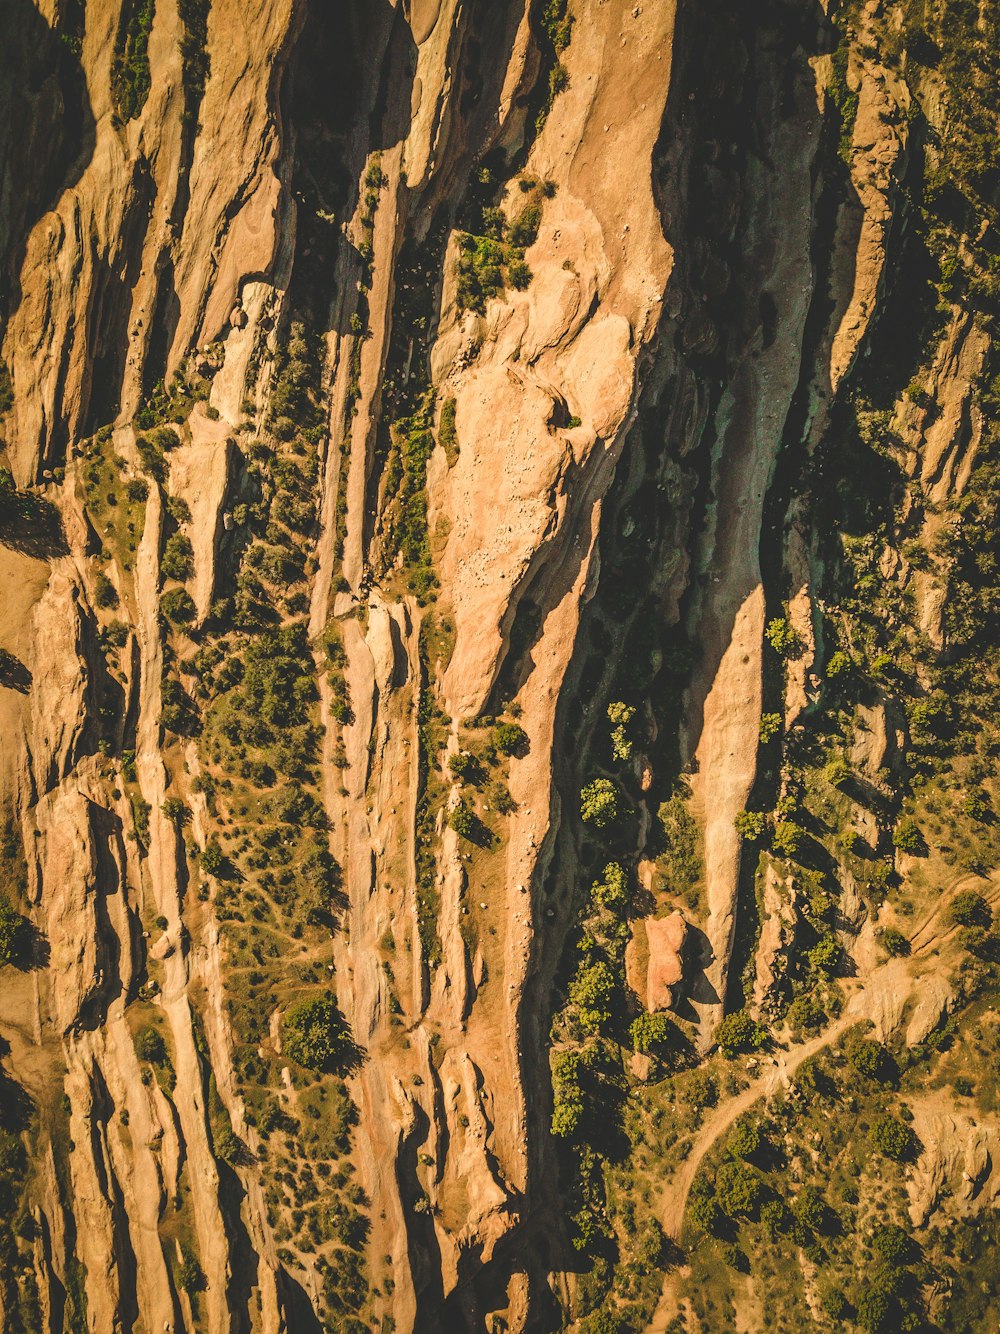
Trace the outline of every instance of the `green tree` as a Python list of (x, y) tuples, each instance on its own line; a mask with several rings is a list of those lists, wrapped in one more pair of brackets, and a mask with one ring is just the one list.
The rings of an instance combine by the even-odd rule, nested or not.
[(498, 751), (507, 756), (520, 756), (526, 752), (528, 745), (528, 736), (524, 729), (517, 723), (501, 722), (494, 727), (492, 734), (493, 744)]
[(589, 783), (581, 790), (581, 816), (584, 821), (600, 829), (606, 828), (619, 818), (619, 793), (617, 787), (611, 780), (604, 778), (596, 778)]
[(781, 657), (788, 658), (794, 656), (801, 648), (800, 642), (796, 633), (786, 617), (772, 619), (767, 625), (765, 632), (765, 636), (771, 646)]
[(887, 1113), (879, 1116), (871, 1126), (870, 1137), (874, 1148), (879, 1152), (897, 1162), (905, 1162), (916, 1158), (919, 1142), (911, 1128), (891, 1115)]
[(162, 613), (168, 622), (175, 626), (187, 626), (193, 623), (196, 618), (197, 612), (193, 599), (185, 588), (175, 588), (164, 593), (161, 598), (160, 605)]
[(868, 1039), (860, 1039), (848, 1048), (848, 1058), (853, 1068), (866, 1078), (878, 1081), (882, 1081), (891, 1077), (893, 1072), (892, 1058), (886, 1048), (879, 1042)]
[(726, 1016), (716, 1028), (715, 1038), (720, 1048), (726, 1056), (731, 1058), (740, 1053), (757, 1050), (762, 1046), (766, 1038), (766, 1032), (744, 1009)]
[(624, 762), (631, 758), (633, 748), (633, 744), (628, 735), (628, 728), (636, 712), (635, 708), (619, 701), (608, 704), (607, 715), (613, 726), (611, 733), (612, 751), (615, 761)]
[(753, 1117), (743, 1116), (737, 1120), (729, 1137), (726, 1147), (731, 1156), (748, 1160), (753, 1158), (760, 1153), (765, 1144), (765, 1140), (758, 1122)]
[(679, 1035), (678, 1027), (664, 1014), (643, 1012), (630, 1024), (630, 1038), (634, 1050), (642, 1054), (661, 1054), (665, 1051), (676, 1046)]
[(553, 1110), (551, 1126), (552, 1133), (560, 1138), (575, 1139), (578, 1134), (584, 1111), (584, 1097), (581, 1085), (581, 1060), (578, 1052), (572, 1051), (560, 1051), (554, 1056), (552, 1064), (553, 1094)]
[(217, 877), (226, 865), (226, 858), (217, 839), (213, 836), (207, 841), (206, 845), (202, 851), (200, 860), (202, 869), (207, 873)]
[(778, 735), (782, 726), (782, 716), (778, 713), (766, 713), (761, 716), (759, 726), (759, 740), (762, 745), (766, 745)]
[(159, 1031), (151, 1026), (147, 1026), (139, 1034), (136, 1043), (136, 1048), (139, 1058), (154, 1065), (161, 1065), (165, 1063), (167, 1058), (167, 1050), (165, 1040)]
[(448, 824), (460, 837), (471, 839), (476, 827), (476, 818), (472, 809), (463, 799), (458, 802), (452, 809), (448, 817)]
[(594, 882), (591, 888), (591, 901), (595, 908), (609, 911), (623, 918), (627, 911), (629, 903), (629, 892), (627, 876), (620, 864), (612, 862), (605, 866), (602, 878)]
[(791, 820), (780, 820), (776, 824), (772, 838), (772, 847), (779, 856), (795, 859), (799, 856), (805, 839), (805, 834), (801, 827)]
[(4, 899), (0, 896), (0, 965), (22, 962), (30, 946), (31, 929), (28, 920), (19, 913)]
[(891, 957), (903, 957), (909, 955), (911, 948), (910, 940), (898, 929), (892, 926), (881, 929), (877, 934), (878, 941)]
[(759, 1173), (745, 1162), (733, 1159), (723, 1163), (716, 1174), (716, 1200), (725, 1214), (733, 1219), (755, 1217), (767, 1193), (765, 1185)]
[(581, 962), (575, 977), (570, 984), (568, 993), (570, 1003), (577, 1008), (582, 1026), (591, 1033), (597, 1033), (611, 1021), (612, 1003), (616, 985), (615, 975), (606, 961), (599, 959), (593, 963)]
[(351, 1050), (350, 1036), (333, 996), (328, 994), (298, 1004), (287, 1012), (284, 1022), (284, 1049), (288, 1056), (299, 1064), (317, 1072), (332, 1072), (341, 1069)]
[(763, 836), (766, 826), (766, 818), (765, 813), (747, 810), (738, 813), (734, 822), (736, 828), (741, 837), (747, 841), (757, 841)]
[(983, 895), (973, 890), (967, 890), (956, 894), (950, 906), (949, 914), (953, 923), (965, 927), (981, 927), (988, 930), (992, 923), (992, 909)]
[(189, 538), (183, 532), (175, 532), (167, 539), (161, 564), (162, 573), (169, 578), (183, 581), (191, 577), (193, 570), (193, 549)]
[(912, 817), (905, 817), (898, 822), (893, 832), (893, 845), (898, 850), (910, 854), (919, 854), (924, 848), (924, 841), (919, 825)]

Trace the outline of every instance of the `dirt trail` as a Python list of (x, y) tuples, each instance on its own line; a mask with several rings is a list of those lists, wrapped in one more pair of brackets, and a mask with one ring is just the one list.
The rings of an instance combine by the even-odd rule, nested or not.
[[(706, 1155), (741, 1115), (763, 1097), (768, 1097), (788, 1082), (805, 1060), (834, 1043), (850, 1028), (867, 1017), (867, 1001), (875, 1002), (880, 978), (895, 961), (889, 960), (874, 969), (850, 995), (839, 1019), (824, 1032), (807, 1041), (779, 1051), (770, 1058), (770, 1066), (737, 1097), (726, 1102), (704, 1123), (680, 1169), (663, 1188), (660, 1199), (665, 1201), (660, 1220), (665, 1233), (676, 1241), (680, 1239), (688, 1199), (693, 1182)], [(917, 924), (910, 938), (913, 958), (924, 958), (953, 933), (953, 928), (941, 934), (925, 934), (939, 918), (943, 908), (961, 890), (983, 884), (980, 877), (965, 875), (956, 879), (946, 893), (940, 895), (931, 911)], [(664, 1334), (667, 1322), (670, 1277), (667, 1273), (660, 1302), (648, 1329), (650, 1334)], [(1000, 898), (1000, 883), (993, 879), (993, 892), (985, 895), (994, 908)], [(913, 996), (919, 977), (911, 975), (903, 1006)]]

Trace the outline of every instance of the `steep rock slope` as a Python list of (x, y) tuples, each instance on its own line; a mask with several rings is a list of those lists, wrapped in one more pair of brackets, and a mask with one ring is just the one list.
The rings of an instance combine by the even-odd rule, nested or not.
[[(11, 2), (0, 105), (25, 132), (0, 147), (0, 397), (6, 466), (0, 490), (3, 1116), (0, 1306), (10, 1329), (781, 1329), (795, 1324), (987, 1329), (996, 1088), (971, 1055), (995, 1048), (993, 469), (996, 117), (991, 19), (960, 3), (817, 6), (597, 2), (104, 0), (50, 5)], [(881, 1161), (844, 1143), (852, 1119)]]

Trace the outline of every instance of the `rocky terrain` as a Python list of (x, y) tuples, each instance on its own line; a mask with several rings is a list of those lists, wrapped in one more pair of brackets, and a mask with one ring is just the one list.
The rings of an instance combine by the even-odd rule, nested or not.
[(1000, 1183), (1000, 782), (1000, 364), (1000, 11), (972, 0), (97, 0), (4, 0), (0, 77), (0, 1271), (0, 1312), (9, 1332), (621, 1331), (996, 1330)]

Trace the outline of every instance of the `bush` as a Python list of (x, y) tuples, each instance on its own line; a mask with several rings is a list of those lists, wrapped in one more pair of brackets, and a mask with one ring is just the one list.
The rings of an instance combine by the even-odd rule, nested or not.
[(214, 876), (218, 876), (226, 864), (226, 858), (216, 838), (214, 836), (208, 840), (201, 854), (201, 867), (207, 873)]
[(893, 927), (887, 927), (877, 932), (877, 938), (882, 946), (891, 957), (904, 957), (909, 955), (911, 948), (910, 941), (901, 931)]
[(950, 906), (949, 913), (952, 923), (965, 927), (981, 927), (988, 930), (992, 923), (992, 909), (984, 896), (973, 890), (961, 891), (955, 896)]
[(509, 756), (521, 756), (526, 753), (528, 746), (528, 735), (517, 723), (501, 722), (494, 727), (492, 734), (492, 741), (495, 748), (503, 754)]
[(581, 1025), (590, 1033), (597, 1033), (610, 1022), (616, 982), (615, 976), (607, 962), (602, 959), (592, 963), (582, 962), (568, 989), (569, 1003), (577, 1009)]
[(734, 822), (736, 828), (741, 837), (747, 841), (757, 841), (763, 836), (766, 826), (766, 818), (765, 813), (745, 810), (738, 813)]
[(782, 726), (782, 716), (777, 713), (766, 713), (761, 716), (759, 726), (759, 740), (762, 745), (767, 745), (780, 733)]
[(863, 1038), (851, 1046), (848, 1052), (849, 1061), (855, 1070), (866, 1078), (881, 1081), (891, 1078), (893, 1073), (893, 1061), (887, 1049), (879, 1042)]
[(178, 1286), (190, 1295), (202, 1290), (205, 1286), (205, 1277), (198, 1261), (190, 1252), (184, 1251), (184, 1257), (178, 1271)]
[(910, 1127), (889, 1114), (883, 1114), (876, 1119), (871, 1127), (870, 1136), (873, 1147), (879, 1152), (897, 1162), (910, 1161), (916, 1157), (919, 1144), (915, 1134)]
[(137, 1053), (140, 1059), (155, 1065), (162, 1065), (166, 1062), (167, 1056), (166, 1044), (161, 1032), (149, 1025), (138, 1035), (136, 1046)]
[(332, 996), (327, 995), (296, 1005), (285, 1015), (283, 1045), (285, 1053), (300, 1065), (318, 1072), (333, 1072), (342, 1068), (351, 1049), (351, 1040), (343, 1019)]
[(736, 1121), (726, 1146), (728, 1154), (736, 1158), (751, 1159), (761, 1152), (765, 1142), (758, 1122), (744, 1115)]
[(593, 780), (581, 790), (581, 816), (584, 821), (593, 825), (600, 829), (606, 828), (619, 818), (619, 794), (616, 785), (610, 780), (603, 778)]
[(790, 820), (779, 820), (776, 824), (772, 838), (772, 846), (775, 852), (780, 856), (793, 859), (799, 856), (805, 840), (805, 833), (796, 823)]
[(29, 921), (10, 906), (6, 900), (0, 897), (0, 965), (20, 962), (26, 955), (30, 945), (31, 929)]
[(674, 1023), (664, 1014), (643, 1012), (630, 1025), (630, 1037), (633, 1049), (641, 1054), (659, 1054), (667, 1049), (675, 1046), (680, 1032)]
[(905, 817), (897, 823), (893, 835), (893, 845), (898, 850), (910, 854), (919, 854), (924, 848), (924, 841), (918, 823), (911, 817)]
[(727, 1057), (731, 1058), (740, 1053), (758, 1050), (763, 1044), (766, 1038), (766, 1032), (744, 1009), (726, 1016), (719, 1024), (715, 1032), (715, 1038), (720, 1048)]
[(772, 648), (782, 657), (787, 658), (792, 656), (801, 648), (797, 635), (786, 617), (773, 618), (768, 624), (765, 630), (765, 636)]
[(836, 756), (825, 765), (823, 773), (827, 782), (838, 788), (851, 778), (851, 768), (847, 761), (841, 756)]
[(457, 803), (448, 816), (448, 825), (460, 836), (467, 839), (471, 839), (476, 827), (476, 818), (472, 810), (463, 799)]
[(193, 549), (189, 538), (181, 532), (174, 532), (167, 541), (161, 565), (162, 571), (167, 577), (181, 581), (190, 578), (193, 572)]
[(836, 679), (849, 671), (852, 665), (849, 656), (844, 652), (839, 650), (833, 653), (825, 669), (825, 674), (828, 679)]
[(168, 591), (162, 595), (160, 604), (161, 610), (168, 622), (175, 626), (188, 626), (195, 620), (197, 614), (195, 605), (191, 596), (184, 587)]
[(719, 1206), (726, 1215), (733, 1219), (755, 1217), (766, 1195), (766, 1187), (759, 1173), (745, 1162), (730, 1159), (721, 1165), (717, 1172), (715, 1197)]

